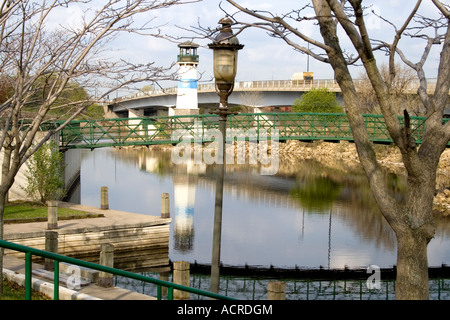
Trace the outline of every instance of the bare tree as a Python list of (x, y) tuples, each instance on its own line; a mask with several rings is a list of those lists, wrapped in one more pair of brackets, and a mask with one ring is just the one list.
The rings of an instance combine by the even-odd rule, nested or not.
[(259, 91), (246, 91), (240, 93), (240, 99), (242, 100), (242, 104), (241, 108), (243, 108), (247, 112), (253, 112), (255, 108), (256, 108), (260, 107), (263, 101), (263, 97), (261, 92)]
[[(362, 6), (362, 0), (312, 0), (311, 4), (280, 16), (267, 12), (248, 9), (231, 0), (226, 0), (238, 9), (238, 13), (232, 15), (235, 19), (239, 12), (257, 22), (238, 22), (243, 28), (260, 28), (266, 30), (273, 36), (281, 39), (294, 48), (332, 66), (337, 81), (341, 89), (347, 113), (360, 160), (365, 171), (373, 194), (382, 213), (396, 234), (397, 242), (397, 266), (396, 299), (429, 299), (427, 247), (435, 232), (435, 227), (432, 210), (433, 198), (435, 193), (436, 173), (441, 154), (448, 144), (450, 137), (450, 122), (443, 124), (442, 117), (448, 100), (450, 81), (450, 13), (449, 6), (437, 0), (432, 0), (439, 18), (431, 18), (417, 15), (422, 2), (418, 0), (408, 16), (404, 18), (404, 22), (399, 28), (385, 19), (382, 20), (394, 28), (394, 38), (389, 40), (375, 40), (370, 37), (365, 19), (366, 8)], [(407, 172), (408, 189), (406, 202), (400, 202), (391, 195), (383, 180), (383, 174), (364, 124), (359, 105), (359, 98), (348, 66), (356, 62), (362, 63), (383, 115), (390, 135), (401, 153), (403, 162)], [(399, 122), (395, 109), (391, 102), (393, 84), (395, 77), (395, 61), (399, 58), (416, 72), (420, 84), (418, 94), (426, 116), (424, 141), (418, 146), (412, 136), (408, 111), (404, 111), (405, 118), (404, 125)], [(433, 44), (440, 44), (441, 51), (435, 90), (429, 94), (424, 65)], [(424, 40), (423, 54), (418, 62), (411, 62), (399, 46), (401, 37), (409, 36)], [(383, 79), (375, 58), (375, 50), (384, 50), (389, 56), (389, 79)], [(312, 20), (318, 25), (322, 40), (313, 39), (302, 33), (299, 24)], [(343, 31), (352, 44), (354, 55), (344, 49), (338, 35), (338, 30)], [(302, 13), (306, 8), (313, 9), (314, 17)], [(313, 44), (312, 49), (307, 48), (306, 43)]]
[[(172, 6), (200, 1), (201, 0), (105, 0), (101, 1), (83, 0), (0, 0), (0, 79), (4, 91), (0, 103), (0, 150), (4, 156), (0, 189), (0, 239), (3, 239), (3, 215), (6, 196), (13, 183), (20, 168), (35, 151), (90, 105), (103, 99), (117, 89), (144, 81), (155, 81), (174, 78), (170, 65), (164, 68), (156, 66), (154, 62), (145, 64), (135, 64), (123, 59), (112, 57), (109, 45), (122, 33), (161, 37), (158, 26), (150, 26), (152, 18), (147, 15), (152, 11)], [(54, 109), (64, 110), (65, 119), (39, 137), (43, 122), (54, 120)], [(74, 99), (66, 99), (67, 93), (75, 87), (80, 87), (92, 90), (97, 89), (96, 95), (84, 95)], [(77, 10), (80, 14), (79, 20), (74, 23), (67, 23), (69, 9)], [(144, 23), (138, 24), (137, 19), (147, 13)], [(0, 272), (2, 269), (2, 251), (0, 251)], [(59, 17), (61, 23), (56, 25), (54, 21)], [(60, 15), (64, 15), (66, 19), (61, 19)]]
[[(399, 62), (395, 64), (395, 73), (391, 82), (391, 104), (394, 109), (396, 114), (401, 115), (405, 109), (411, 114), (418, 116), (424, 116), (424, 111), (417, 92), (412, 91), (411, 88), (415, 88), (417, 78), (414, 71), (404, 64)], [(375, 92), (366, 73), (363, 71), (359, 76), (358, 80), (355, 84), (361, 106), (361, 111), (368, 113), (381, 113)], [(382, 77), (385, 82), (389, 81), (391, 76), (388, 64), (383, 63), (380, 67), (380, 72)]]

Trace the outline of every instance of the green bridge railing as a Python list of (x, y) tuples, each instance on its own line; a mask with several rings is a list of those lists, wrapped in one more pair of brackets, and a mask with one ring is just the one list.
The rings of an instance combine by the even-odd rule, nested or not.
[(25, 300), (31, 300), (32, 284), (32, 256), (34, 255), (54, 260), (54, 300), (59, 300), (59, 263), (63, 262), (75, 265), (109, 273), (157, 285), (157, 299), (162, 300), (162, 287), (168, 287), (168, 300), (173, 300), (173, 291), (174, 289), (188, 292), (215, 299), (226, 300), (235, 300), (233, 298), (194, 288), (184, 286), (170, 282), (161, 280), (122, 270), (108, 267), (101, 265), (73, 258), (62, 255), (41, 250), (9, 242), (4, 240), (0, 240), (0, 247), (26, 253), (25, 254)]
[[(143, 118), (125, 118), (98, 120), (87, 120), (73, 121), (60, 132), (60, 148), (96, 148), (103, 147), (137, 145), (172, 144), (180, 143), (182, 136), (190, 135), (198, 142), (205, 142), (212, 141), (211, 129), (219, 129), (219, 120), (217, 115), (206, 114), (202, 115)], [(346, 114), (336, 113), (254, 113), (248, 114), (228, 115), (227, 128), (249, 137), (251, 132), (255, 141), (264, 136), (269, 137), (276, 133), (279, 141), (292, 140), (313, 140), (338, 141), (343, 140), (352, 141), (353, 137), (348, 119)], [(372, 142), (387, 143), (392, 142), (382, 115), (367, 114), (363, 116), (369, 136)], [(410, 117), (411, 129), (416, 142), (420, 144), (424, 136), (426, 119), (422, 117)], [(399, 121), (402, 126), (405, 118), (398, 116)], [(237, 136), (230, 136), (227, 140), (233, 139)], [(442, 121), (447, 122), (448, 118)]]

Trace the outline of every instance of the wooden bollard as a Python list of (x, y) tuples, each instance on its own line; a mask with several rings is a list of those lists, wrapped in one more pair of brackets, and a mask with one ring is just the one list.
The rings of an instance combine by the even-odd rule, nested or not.
[[(53, 253), (58, 253), (58, 232), (54, 231), (45, 231), (45, 251)], [(54, 260), (47, 258), (45, 258), (44, 267), (45, 270), (52, 271), (54, 270)]]
[(104, 210), (108, 210), (109, 208), (108, 188), (109, 187), (103, 186), (102, 186), (101, 189), (101, 209)]
[(267, 300), (285, 300), (286, 298), (286, 292), (285, 294), (286, 288), (286, 282), (272, 281), (268, 283), (267, 290)]
[[(101, 245), (100, 254), (100, 259), (99, 264), (105, 266), (110, 267), (112, 268), (114, 264), (114, 246), (111, 244), (103, 244)], [(100, 271), (99, 273), (98, 280), (97, 282), (99, 286), (106, 287), (112, 287), (113, 285), (113, 274)]]
[[(173, 265), (173, 279), (174, 283), (185, 286), (190, 286), (190, 266), (189, 262), (183, 261), (175, 261)], [(173, 290), (173, 298), (176, 300), (186, 300), (190, 298), (190, 296), (189, 292), (177, 290)]]
[(56, 201), (49, 201), (47, 202), (48, 208), (47, 230), (57, 229), (58, 227), (57, 219), (58, 207), (58, 202)]
[(169, 194), (167, 193), (162, 193), (161, 196), (161, 218), (170, 218), (170, 203)]
[[(169, 280), (170, 272), (168, 271), (163, 271), (165, 272), (160, 272), (160, 280), (166, 281), (168, 282)], [(161, 289), (161, 295), (164, 296), (162, 297), (167, 296), (168, 290), (168, 288), (164, 286), (162, 286)]]

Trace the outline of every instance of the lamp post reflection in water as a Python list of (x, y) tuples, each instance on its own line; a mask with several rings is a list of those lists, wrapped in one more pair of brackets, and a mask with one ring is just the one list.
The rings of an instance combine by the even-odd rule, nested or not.
[(213, 236), (210, 291), (218, 294), (219, 288), (219, 275), (221, 236), (222, 218), (223, 196), (225, 149), (226, 123), (228, 114), (232, 114), (228, 110), (228, 96), (232, 93), (237, 70), (237, 51), (244, 48), (233, 34), (231, 27), (233, 22), (228, 16), (218, 21), (222, 26), (219, 33), (212, 43), (208, 47), (214, 51), (213, 58), (215, 83), (216, 91), (220, 98), (220, 105), (217, 112), (214, 112), (219, 115), (219, 127), (222, 139), (221, 144), (218, 149), (216, 187)]

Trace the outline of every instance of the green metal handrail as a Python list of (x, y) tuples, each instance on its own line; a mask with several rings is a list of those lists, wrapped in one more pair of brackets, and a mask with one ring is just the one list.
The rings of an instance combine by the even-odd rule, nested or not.
[[(150, 118), (124, 118), (97, 120), (80, 120), (69, 123), (60, 133), (60, 144), (62, 148), (95, 148), (116, 146), (166, 144), (180, 143), (172, 138), (175, 130), (182, 130), (193, 135), (200, 132), (202, 140), (205, 130), (218, 128), (218, 116), (210, 114), (201, 115), (181, 116), (166, 116)], [(275, 130), (279, 131), (279, 141), (288, 140), (353, 140), (350, 124), (346, 114), (342, 113), (244, 113), (235, 115), (228, 115), (227, 128), (244, 131), (255, 130), (258, 137), (261, 130), (265, 130), (269, 135)], [(393, 143), (382, 115), (364, 114), (363, 117), (369, 138), (372, 142)], [(409, 117), (414, 138), (419, 145), (424, 138), (426, 117)], [(399, 123), (403, 125), (404, 120), (402, 116), (398, 116)], [(196, 127), (200, 122), (201, 128)], [(442, 121), (447, 122), (448, 118)]]
[(157, 285), (157, 299), (162, 300), (162, 292), (161, 287), (168, 287), (168, 300), (173, 300), (173, 291), (174, 289), (221, 300), (236, 300), (233, 298), (194, 288), (181, 285), (170, 282), (157, 279), (130, 272), (93, 263), (38, 249), (21, 245), (3, 240), (0, 240), (0, 246), (9, 249), (25, 253), (25, 300), (31, 300), (32, 276), (32, 255), (38, 256), (54, 260), (54, 300), (59, 300), (59, 263), (63, 262), (113, 274), (146, 282)]

